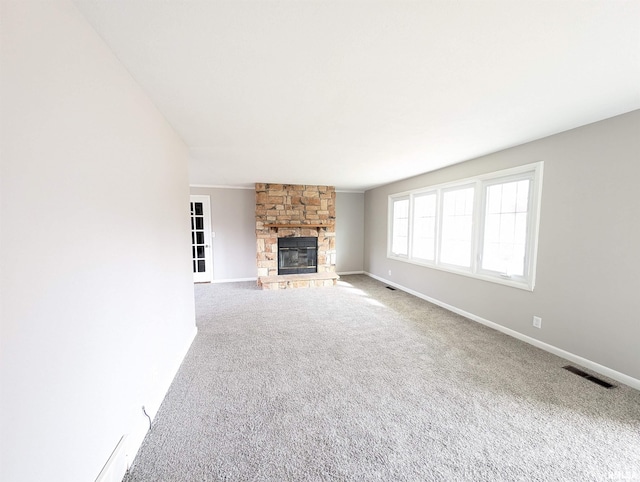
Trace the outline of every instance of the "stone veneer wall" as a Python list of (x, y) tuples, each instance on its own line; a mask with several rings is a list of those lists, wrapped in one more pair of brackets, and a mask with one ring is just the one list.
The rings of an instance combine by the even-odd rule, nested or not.
[[(334, 186), (298, 185), (256, 183), (256, 225), (258, 278), (260, 284), (260, 277), (277, 275), (277, 253), (279, 237), (297, 237), (306, 236), (318, 238), (318, 273), (335, 272), (335, 190)], [(290, 227), (268, 227), (273, 224), (292, 226)], [(308, 225), (323, 225), (317, 228)]]

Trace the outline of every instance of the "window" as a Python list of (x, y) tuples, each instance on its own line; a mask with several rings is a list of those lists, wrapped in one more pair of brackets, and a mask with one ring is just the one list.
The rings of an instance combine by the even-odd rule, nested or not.
[(533, 164), (450, 183), (389, 196), (389, 212), (390, 220), (388, 257), (529, 290), (534, 288), (538, 224), (543, 162)]
[(436, 207), (437, 193), (429, 193), (414, 196), (413, 239), (413, 257), (432, 262), (435, 258), (436, 216)]
[(442, 227), (440, 260), (442, 263), (465, 267), (471, 267), (472, 228), (474, 196), (474, 187), (466, 187), (461, 189), (448, 190), (443, 192)]
[(393, 201), (392, 215), (393, 223), (392, 233), (393, 232), (391, 252), (397, 256), (406, 256), (408, 252), (409, 214), (409, 197), (398, 199)]
[(485, 220), (481, 269), (507, 275), (525, 276), (525, 259), (527, 239), (527, 221), (529, 209), (529, 189), (532, 182), (528, 179), (498, 183), (486, 186), (485, 191), (484, 222)]

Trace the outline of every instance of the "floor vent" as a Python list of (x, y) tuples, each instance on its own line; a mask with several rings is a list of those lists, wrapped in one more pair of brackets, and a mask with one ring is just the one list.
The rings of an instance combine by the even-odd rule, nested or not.
[(397, 289), (390, 286), (386, 286), (386, 288), (392, 291), (394, 291)]
[(605, 388), (610, 389), (615, 387), (615, 386), (605, 381), (591, 375), (571, 365), (563, 366), (564, 369), (582, 377)]

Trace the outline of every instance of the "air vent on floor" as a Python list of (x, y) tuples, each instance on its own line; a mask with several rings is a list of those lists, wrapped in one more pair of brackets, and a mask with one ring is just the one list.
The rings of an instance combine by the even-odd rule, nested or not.
[(569, 365), (563, 367), (564, 369), (582, 377), (605, 388), (610, 389), (615, 387), (615, 386), (605, 381), (591, 375), (581, 370), (576, 367)]
[(395, 288), (390, 286), (386, 286), (386, 288), (392, 291), (394, 291), (397, 289)]

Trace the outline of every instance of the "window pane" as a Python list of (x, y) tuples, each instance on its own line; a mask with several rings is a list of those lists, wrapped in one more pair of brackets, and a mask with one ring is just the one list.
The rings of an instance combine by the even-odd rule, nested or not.
[(525, 245), (527, 236), (527, 213), (517, 213), (515, 219), (514, 238), (514, 242), (517, 244)]
[(505, 213), (501, 215), (500, 230), (500, 241), (503, 243), (513, 243), (514, 239), (515, 214)]
[(523, 276), (526, 248), (528, 209), (530, 179), (487, 186), (485, 214), (484, 237), (482, 259), (482, 269), (492, 271), (511, 276)]
[(441, 253), (440, 257), (442, 262), (458, 266), (467, 267), (471, 267), (472, 225), (473, 202), (474, 196), (474, 188), (470, 187), (452, 191), (448, 191), (443, 194), (443, 213), (442, 222)]
[(509, 267), (509, 273), (520, 276), (524, 276), (524, 268), (525, 250), (526, 246), (523, 244), (514, 244), (513, 248), (513, 252)]
[(486, 242), (498, 242), (500, 239), (500, 214), (487, 214), (485, 220), (485, 238)]
[(484, 246), (483, 265), (483, 269), (495, 271), (500, 271), (502, 267), (499, 258), (500, 245), (499, 242), (487, 242)]
[(502, 185), (496, 185), (494, 186), (490, 186), (487, 190), (487, 213), (499, 213), (501, 205)]
[(501, 212), (515, 212), (516, 203), (517, 195), (517, 183), (512, 182), (510, 183), (502, 184)]
[(409, 199), (401, 199), (393, 202), (393, 216), (392, 239), (392, 243), (391, 252), (397, 255), (408, 255), (408, 232), (409, 222), (408, 218), (409, 212)]
[(530, 180), (524, 180), (517, 183), (517, 193), (516, 212), (525, 213), (528, 211), (528, 204)]
[(413, 238), (412, 257), (425, 260), (435, 260), (435, 242), (436, 194), (435, 194), (421, 195), (414, 197), (413, 234)]

